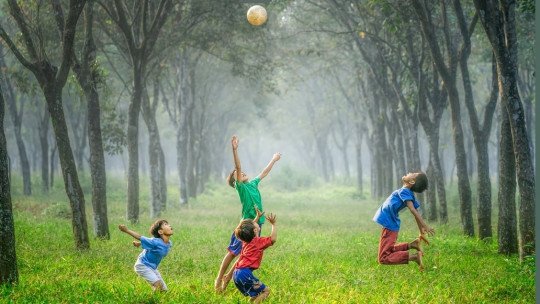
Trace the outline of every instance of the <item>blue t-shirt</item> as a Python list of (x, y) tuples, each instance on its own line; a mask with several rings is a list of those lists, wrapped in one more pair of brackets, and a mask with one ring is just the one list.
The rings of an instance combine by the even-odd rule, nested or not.
[(143, 250), (139, 256), (139, 260), (145, 265), (153, 269), (157, 269), (158, 266), (161, 261), (168, 253), (173, 242), (166, 243), (160, 238), (150, 238), (142, 236), (140, 240)]
[(412, 201), (415, 209), (419, 209), (420, 203), (416, 199), (413, 192), (408, 188), (404, 187), (394, 191), (385, 201), (378, 209), (373, 218), (374, 221), (386, 228), (392, 231), (399, 231), (400, 225), (399, 212), (407, 207), (406, 201)]

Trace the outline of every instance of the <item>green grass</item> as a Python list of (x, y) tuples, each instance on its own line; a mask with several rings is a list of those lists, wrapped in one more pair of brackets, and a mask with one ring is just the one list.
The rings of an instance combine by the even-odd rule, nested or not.
[[(278, 242), (266, 251), (260, 268), (255, 274), (273, 291), (266, 303), (531, 303), (535, 302), (534, 281), (534, 260), (519, 264), (517, 256), (508, 257), (497, 254), (496, 244), (483, 242), (462, 236), (454, 215), (446, 226), (434, 224), (436, 236), (431, 238), (432, 245), (424, 247), (426, 272), (419, 272), (415, 265), (383, 266), (377, 264), (376, 259), (380, 229), (371, 219), (379, 201), (357, 193), (354, 188), (330, 185), (294, 192), (280, 192), (263, 182), (260, 187), (266, 211), (276, 213), (278, 220)], [(205, 193), (185, 207), (178, 207), (178, 189), (169, 187), (169, 207), (162, 217), (168, 219), (175, 230), (172, 249), (159, 268), (169, 288), (166, 294), (153, 294), (149, 285), (134, 273), (133, 265), (140, 250), (131, 245), (131, 238), (117, 229), (117, 225), (125, 222), (125, 181), (110, 178), (109, 183), (109, 217), (111, 236), (109, 241), (91, 240), (91, 250), (81, 252), (75, 251), (70, 220), (64, 215), (70, 211), (60, 182), (50, 194), (24, 198), (15, 188), (13, 197), (20, 283), (13, 287), (0, 287), (0, 303), (249, 303), (231, 284), (224, 294), (218, 295), (213, 292), (213, 282), (232, 231), (238, 222), (241, 208), (235, 190), (220, 184), (210, 185)], [(140, 224), (127, 226), (145, 235), (153, 219), (149, 218), (147, 181), (142, 181)], [(399, 240), (410, 241), (417, 235), (417, 228), (411, 215), (404, 211)], [(86, 195), (89, 230), (92, 235), (91, 203)], [(270, 225), (264, 224), (263, 235), (269, 235)]]

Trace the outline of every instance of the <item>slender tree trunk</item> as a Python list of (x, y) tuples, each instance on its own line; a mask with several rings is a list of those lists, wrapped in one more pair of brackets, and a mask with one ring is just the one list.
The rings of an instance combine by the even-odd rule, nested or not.
[[(427, 218), (429, 221), (433, 222), (437, 221), (437, 211), (436, 188), (436, 183), (431, 183), (428, 189), (426, 190), (427, 194), (427, 202), (424, 204), (428, 207)], [(428, 178), (431, 182), (436, 180), (434, 173), (433, 163), (431, 159), (430, 160), (428, 166), (426, 170), (426, 174)]]
[(357, 134), (357, 140), (355, 146), (356, 152), (356, 156), (357, 186), (359, 193), (363, 193), (364, 189), (363, 184), (363, 176), (362, 155), (362, 142), (364, 134), (357, 126), (356, 130)]
[[(472, 214), (472, 203), (470, 183), (468, 175), (464, 142), (464, 136), (461, 122), (461, 118), (459, 96), (456, 86), (456, 55), (452, 45), (448, 51), (448, 56), (450, 60), (449, 68), (447, 67), (444, 60), (431, 23), (431, 18), (419, 0), (413, 0), (412, 4), (416, 13), (420, 20), (422, 31), (427, 42), (435, 65), (439, 74), (444, 82), (444, 87), (448, 95), (451, 111), (451, 118), (453, 129), (453, 141), (455, 151), (459, 194), (460, 200), (460, 215), (464, 234), (470, 236), (474, 236), (474, 224)], [(448, 22), (444, 22), (446, 26)]]
[[(83, 89), (87, 104), (87, 118), (84, 122), (86, 126), (84, 132), (88, 131), (88, 139), (90, 154), (90, 160), (89, 164), (92, 182), (92, 202), (94, 222), (94, 232), (95, 236), (101, 239), (110, 239), (108, 224), (107, 204), (106, 193), (106, 176), (104, 152), (101, 130), (99, 93), (97, 88), (99, 80), (95, 68), (95, 54), (96, 50), (93, 35), (93, 1), (89, 0), (85, 8), (85, 41), (81, 63), (75, 63), (73, 69), (77, 76), (77, 80)], [(79, 168), (82, 168), (82, 160), (80, 160)], [(87, 136), (82, 134), (83, 137)]]
[(72, 224), (76, 247), (79, 249), (89, 249), (89, 244), (85, 208), (84, 195), (80, 184), (72, 150), (70, 145), (67, 127), (64, 114), (60, 92), (57, 92), (58, 88), (51, 84), (54, 80), (49, 80), (43, 88), (48, 107), (49, 112), (51, 116), (55, 135), (66, 192), (71, 206), (72, 214)]
[(41, 156), (42, 168), (41, 172), (42, 178), (42, 189), (43, 193), (47, 193), (49, 189), (49, 139), (48, 141), (49, 133), (50, 116), (48, 111), (44, 110), (43, 116), (41, 120), (39, 133), (42, 158)]
[(49, 180), (50, 182), (50, 188), (53, 188), (54, 184), (54, 174), (56, 167), (56, 158), (57, 146), (55, 143), (54, 146), (51, 152), (50, 157), (50, 162), (49, 160), (50, 166), (50, 176)]
[[(30, 166), (25, 145), (22, 136), (22, 120), (24, 100), (21, 100), (20, 111), (17, 107), (16, 97), (10, 80), (4, 77), (4, 73), (2, 73), (3, 83), (6, 89), (6, 94), (7, 105), (14, 128), (15, 137), (20, 159), (23, 182), (23, 193), (28, 196), (32, 194), (31, 187), (31, 177)], [(7, 69), (3, 55), (0, 59), (0, 68)], [(3, 49), (0, 45), (0, 53)]]
[(129, 106), (128, 115), (127, 145), (128, 147), (128, 176), (127, 219), (132, 223), (137, 223), (139, 219), (139, 146), (138, 141), (139, 135), (139, 122), (138, 118), (140, 113), (143, 90), (143, 77), (144, 73), (142, 69), (143, 64), (141, 63), (139, 58), (134, 58), (133, 70), (134, 80), (132, 98)]
[(504, 254), (511, 254), (518, 253), (518, 240), (517, 221), (515, 196), (516, 186), (515, 158), (514, 154), (509, 116), (505, 109), (501, 109), (501, 122), (500, 131), (499, 154), (499, 179), (498, 202), (499, 206), (498, 219), (498, 252)]
[(520, 258), (535, 254), (535, 183), (534, 168), (526, 125), (525, 117), (517, 85), (517, 38), (515, 24), (515, 11), (516, 1), (508, 1), (497, 3), (475, 0), (474, 3), (485, 31), (490, 42), (496, 59), (501, 100), (501, 107), (506, 110), (510, 122), (515, 159), (520, 202), (519, 207)]
[(6, 139), (4, 129), (4, 101), (2, 89), (2, 84), (0, 84), (0, 241), (0, 269), (0, 285), (15, 285), (18, 281), (18, 275), (15, 240), (15, 231), (10, 190), (10, 173)]

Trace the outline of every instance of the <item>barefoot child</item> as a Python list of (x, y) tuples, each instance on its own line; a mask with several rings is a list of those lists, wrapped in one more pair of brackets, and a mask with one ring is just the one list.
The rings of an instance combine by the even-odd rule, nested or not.
[[(246, 219), (242, 220), (235, 230), (235, 236), (243, 242), (241, 254), (236, 263), (233, 278), (235, 284), (239, 291), (246, 296), (250, 296), (252, 303), (259, 303), (269, 296), (270, 290), (267, 286), (260, 282), (258, 278), (253, 275), (253, 271), (259, 268), (262, 260), (264, 250), (274, 244), (277, 240), (276, 215), (270, 214), (267, 218), (268, 222), (273, 226), (269, 237), (259, 237), (260, 232), (260, 228), (256, 220)], [(262, 214), (257, 209), (257, 218)]]
[[(422, 240), (427, 243), (427, 239), (424, 236), (425, 234), (434, 235), (434, 229), (430, 227), (426, 224), (417, 210), (421, 205), (416, 199), (413, 192), (420, 193), (427, 189), (428, 185), (427, 176), (421, 171), (416, 173), (409, 173), (402, 177), (403, 187), (394, 191), (378, 209), (373, 219), (383, 227), (380, 239), (378, 257), (379, 264), (406, 264), (410, 261), (416, 262), (423, 271), (423, 264), (422, 260), (423, 254), (421, 244)], [(413, 215), (420, 231), (420, 237), (409, 243), (396, 243), (400, 226), (399, 212), (406, 207)], [(409, 254), (408, 250), (412, 248), (418, 251), (414, 254)]]
[(133, 241), (134, 246), (138, 247), (142, 246), (143, 250), (139, 256), (134, 266), (135, 272), (149, 283), (150, 283), (154, 291), (166, 291), (167, 287), (161, 276), (161, 275), (157, 268), (161, 261), (168, 253), (172, 244), (170, 238), (173, 234), (173, 229), (166, 220), (158, 220), (152, 224), (149, 231), (154, 237), (150, 238), (141, 235), (134, 231), (130, 230), (124, 225), (119, 225), (119, 229), (123, 232), (128, 234), (141, 242)]
[[(228, 184), (237, 190), (242, 206), (242, 219), (254, 219), (256, 215), (255, 207), (262, 211), (263, 210), (262, 199), (258, 187), (259, 182), (268, 175), (274, 165), (281, 157), (281, 153), (275, 153), (269, 163), (259, 175), (250, 181), (248, 177), (241, 169), (241, 164), (238, 155), (238, 147), (239, 141), (237, 137), (233, 136), (231, 140), (235, 168), (230, 174), (227, 179)], [(242, 242), (236, 238), (234, 231), (231, 236), (230, 243), (227, 249), (228, 251), (222, 261), (214, 286), (216, 291), (220, 292), (224, 290), (232, 277), (232, 270), (226, 275), (224, 275), (233, 259), (241, 252), (242, 246)], [(261, 227), (265, 220), (264, 215), (256, 223)]]

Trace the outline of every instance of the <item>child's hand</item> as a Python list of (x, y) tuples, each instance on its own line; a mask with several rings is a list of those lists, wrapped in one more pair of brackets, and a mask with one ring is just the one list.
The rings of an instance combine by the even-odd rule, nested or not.
[(236, 135), (235, 134), (232, 138), (231, 142), (232, 146), (233, 149), (237, 149), (238, 147), (239, 141)]
[(434, 229), (428, 226), (424, 226), (422, 229), (421, 233), (422, 235), (427, 234), (431, 236), (433, 236), (435, 233)]
[(141, 246), (141, 242), (137, 241), (134, 241), (132, 242), (134, 247), (140, 247)]
[(265, 212), (264, 211), (260, 211), (256, 205), (254, 205), (255, 210), (257, 215), (257, 218), (259, 218), (263, 216)]
[(119, 230), (121, 230), (123, 232), (127, 232), (128, 229), (125, 225), (121, 224), (118, 226)]
[(274, 154), (272, 160), (274, 161), (278, 161), (281, 157), (281, 153), (278, 152)]
[(273, 226), (276, 222), (276, 215), (272, 213), (270, 213), (266, 218)]

